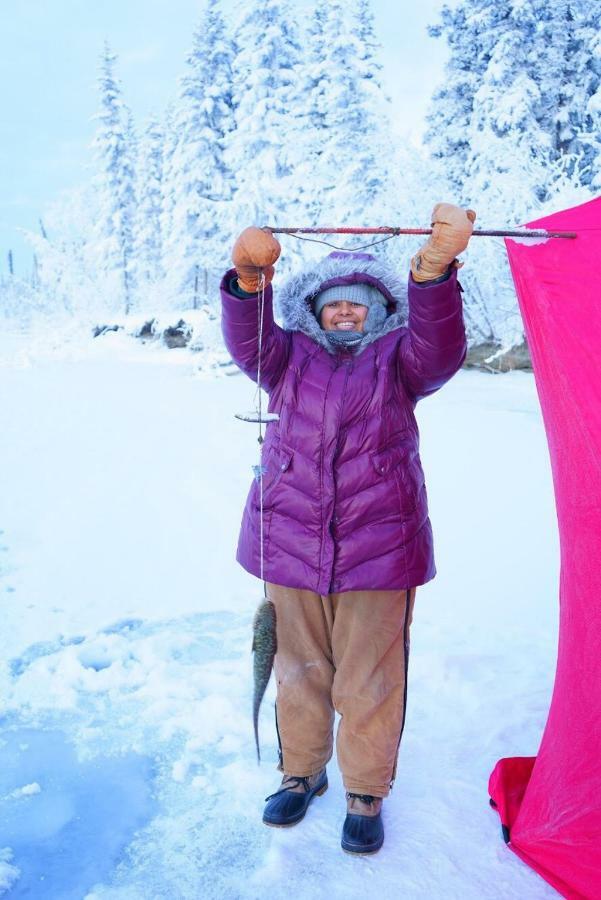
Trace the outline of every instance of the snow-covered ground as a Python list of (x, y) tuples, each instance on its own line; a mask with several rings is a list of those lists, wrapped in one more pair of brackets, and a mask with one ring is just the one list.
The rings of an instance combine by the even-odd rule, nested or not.
[(48, 900), (209, 900), (213, 898), (338, 898), (361, 897), (478, 900), (555, 897), (556, 893), (503, 846), (497, 814), (488, 807), (487, 778), (499, 756), (535, 754), (548, 707), (555, 663), (558, 556), (556, 521), (546, 446), (533, 378), (520, 372), (499, 377), (465, 371), (418, 408), (439, 575), (418, 592), (412, 637), (408, 714), (395, 790), (385, 804), (386, 843), (374, 858), (351, 858), (338, 844), (346, 804), (335, 761), (329, 766), (330, 788), (295, 829), (266, 829), (261, 822), (263, 798), (277, 786), (272, 683), (261, 713), (264, 765), (257, 767), (252, 734), (250, 625), (260, 586), (233, 561), (238, 525), (257, 449), (254, 427), (235, 420), (232, 413), (252, 407), (253, 386), (240, 375), (207, 377), (189, 352), (140, 345), (122, 334), (111, 333), (57, 354), (1, 337), (0, 394), (0, 579), (2, 651), (0, 670), (0, 894)]

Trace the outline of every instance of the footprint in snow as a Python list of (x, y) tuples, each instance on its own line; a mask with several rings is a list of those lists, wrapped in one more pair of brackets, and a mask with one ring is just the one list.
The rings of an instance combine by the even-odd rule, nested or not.
[(44, 641), (35, 643), (26, 649), (20, 656), (9, 660), (9, 668), (10, 674), (14, 677), (18, 677), (22, 675), (29, 666), (39, 658), (52, 655), (71, 645), (76, 645), (82, 643), (86, 638), (80, 635), (67, 638), (61, 635), (58, 639), (51, 641)]

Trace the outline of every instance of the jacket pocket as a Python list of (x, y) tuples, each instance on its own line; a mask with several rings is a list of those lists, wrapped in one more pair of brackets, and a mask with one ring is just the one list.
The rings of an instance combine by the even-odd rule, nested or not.
[[(281, 443), (269, 453), (263, 461), (266, 470), (263, 475), (263, 508), (268, 509), (274, 505), (276, 498), (278, 485), (292, 464), (294, 453), (293, 449)], [(260, 509), (260, 483), (256, 479), (254, 483), (253, 503), (256, 509)]]
[(404, 518), (415, 510), (417, 503), (418, 486), (414, 475), (415, 467), (412, 463), (413, 454), (409, 445), (405, 442), (371, 453), (371, 462), (380, 479), (386, 480), (390, 478), (397, 488), (400, 507), (401, 518)]
[(376, 471), (379, 475), (386, 476), (408, 458), (408, 450), (406, 445), (399, 444), (371, 454), (371, 458), (372, 464)]

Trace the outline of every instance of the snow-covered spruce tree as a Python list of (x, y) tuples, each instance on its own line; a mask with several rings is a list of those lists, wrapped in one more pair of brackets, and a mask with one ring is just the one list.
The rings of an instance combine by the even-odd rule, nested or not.
[[(528, 41), (523, 31), (514, 27), (511, 16), (498, 23), (497, 39), (475, 95), (471, 120), (466, 130), (468, 147), (459, 201), (478, 210), (480, 227), (499, 227), (495, 222), (512, 226), (531, 218), (546, 194), (550, 175), (551, 140), (536, 118), (535, 111), (540, 101), (540, 89), (528, 70), (515, 63), (528, 53)], [(522, 327), (503, 241), (499, 239), (476, 239), (471, 242), (469, 264), (461, 274), (466, 293), (466, 323), (473, 341), (510, 346), (523, 340)]]
[(15, 275), (0, 276), (0, 320), (4, 320), (21, 325), (26, 323), (29, 319), (36, 306), (37, 292), (24, 280)]
[[(535, 123), (542, 137), (535, 130), (530, 132), (530, 143), (534, 153), (539, 146), (545, 148), (549, 165), (570, 157), (572, 169), (576, 166), (575, 160), (579, 158), (578, 171), (583, 184), (591, 184), (599, 167), (601, 146), (601, 118), (593, 100), (598, 94), (601, 83), (600, 33), (601, 21), (601, 8), (597, 0), (556, 0), (551, 4), (538, 0), (511, 0), (506, 30), (514, 33), (513, 41), (522, 51), (511, 71), (506, 66), (506, 76), (524, 80), (525, 74), (537, 87), (538, 97), (532, 100), (531, 122)], [(537, 189), (538, 200), (544, 201), (548, 195), (548, 176)], [(511, 96), (505, 98), (505, 108), (510, 105)], [(512, 84), (511, 94), (516, 95), (516, 87)], [(499, 57), (498, 46), (494, 54)]]
[(36, 285), (31, 297), (36, 299), (31, 310), (55, 318), (76, 316), (84, 320), (101, 317), (108, 310), (115, 311), (115, 306), (106, 295), (107, 281), (106, 274), (98, 270), (98, 250), (96, 236), (95, 191), (89, 184), (78, 188), (65, 191), (44, 211), (44, 221), (40, 220), (40, 232), (26, 231), (25, 235), (34, 252), (37, 263), (36, 270)]
[[(429, 213), (429, 204), (437, 201), (428, 199), (438, 197), (438, 190), (424, 154), (393, 136), (392, 121), (392, 107), (383, 85), (383, 67), (380, 61), (382, 48), (377, 38), (371, 0), (357, 0), (354, 12), (355, 27), (359, 46), (358, 79), (358, 98), (367, 112), (363, 117), (364, 129), (361, 147), (362, 158), (359, 162), (361, 169), (357, 171), (357, 178), (365, 184), (365, 194), (357, 197), (356, 218), (367, 224), (384, 225), (397, 224), (402, 222), (419, 223)], [(384, 257), (389, 264), (404, 272), (408, 269), (410, 257), (417, 248), (405, 239), (394, 239), (374, 248), (370, 252)], [(352, 175), (349, 179), (349, 188), (352, 193)], [(366, 203), (362, 212), (359, 206)]]
[[(238, 48), (235, 73), (236, 130), (227, 149), (237, 174), (236, 224), (280, 222), (290, 224), (353, 224), (390, 219), (391, 181), (397, 172), (390, 137), (390, 106), (383, 89), (370, 0), (356, 0), (350, 6), (337, 0), (316, 0), (312, 15), (302, 27), (294, 20), (289, 2), (271, 0), (266, 4), (255, 3), (245, 9), (236, 33)], [(277, 277), (284, 276), (307, 256), (322, 255), (325, 250), (320, 245), (286, 238)]]
[(504, 14), (507, 0), (492, 3), (488, 0), (463, 0), (455, 8), (444, 6), (440, 14), (441, 22), (429, 27), (427, 32), (433, 37), (444, 36), (450, 49), (450, 56), (442, 85), (434, 92), (426, 119), (427, 125), (424, 140), (434, 160), (442, 160), (445, 175), (458, 194), (462, 189), (465, 173), (465, 165), (469, 149), (469, 130), (474, 108), (474, 97), (479, 87), (496, 39), (496, 29)]
[(163, 118), (162, 127), (163, 134), (161, 155), (162, 159), (162, 174), (161, 231), (165, 238), (171, 227), (174, 199), (174, 193), (169, 186), (176, 181), (176, 175), (173, 165), (173, 155), (178, 141), (175, 123), (176, 113), (175, 107), (176, 103), (173, 99), (166, 106)]
[(590, 86), (587, 95), (586, 109), (588, 129), (579, 135), (579, 139), (585, 147), (585, 157), (590, 167), (590, 187), (596, 192), (601, 189), (601, 7), (597, 4), (594, 12), (591, 17), (591, 24), (584, 29), (583, 40), (590, 50), (587, 71)]
[(99, 80), (100, 98), (100, 110), (95, 117), (98, 124), (93, 144), (96, 164), (96, 173), (93, 183), (95, 189), (97, 212), (96, 235), (98, 254), (97, 258), (98, 274), (104, 277), (104, 293), (107, 298), (107, 304), (126, 313), (131, 311), (134, 302), (133, 261), (133, 224), (136, 204), (134, 189), (134, 136), (131, 116), (121, 98), (121, 87), (114, 73), (116, 57), (106, 42), (101, 55)]
[[(236, 194), (229, 222), (232, 237), (240, 227), (251, 224), (279, 224), (296, 219), (302, 207), (302, 191), (306, 190), (310, 173), (306, 170), (303, 186), (302, 167), (306, 158), (306, 142), (311, 138), (307, 131), (307, 100), (303, 58), (297, 24), (289, 0), (254, 0), (243, 7), (235, 29), (237, 51), (234, 68), (234, 102), (236, 127), (227, 143), (227, 160), (236, 177)], [(288, 270), (293, 254), (284, 253), (277, 270), (280, 275)]]
[[(297, 87), (287, 125), (289, 173), (280, 181), (284, 195), (282, 203), (290, 223), (314, 225), (355, 224), (386, 221), (392, 217), (394, 194), (390, 187), (398, 171), (390, 140), (389, 104), (382, 87), (378, 45), (375, 35), (370, 0), (359, 0), (350, 6), (330, 0), (316, 0), (302, 43), (303, 51), (295, 71)], [(302, 263), (305, 258), (324, 254), (324, 248), (318, 244), (285, 239), (286, 270)], [(345, 246), (365, 240), (344, 238)], [(394, 245), (389, 244), (373, 252), (385, 252)]]
[[(442, 23), (430, 30), (433, 35), (445, 35), (451, 50), (443, 88), (434, 95), (425, 139), (442, 172), (449, 175), (456, 194), (448, 198), (477, 209), (479, 226), (512, 225), (534, 218), (552, 198), (565, 193), (566, 166), (581, 184), (586, 172), (585, 155), (589, 153), (589, 173), (595, 169), (591, 114), (586, 109), (599, 85), (591, 74), (585, 90), (585, 78), (574, 73), (592, 70), (590, 48), (592, 19), (598, 19), (592, 0), (561, 0), (551, 5), (539, 0), (463, 0), (452, 10), (443, 8)], [(466, 289), (466, 321), (473, 341), (487, 340), (507, 345), (520, 340), (521, 325), (503, 243), (495, 240), (471, 241), (469, 265), (460, 273)], [(554, 185), (554, 178), (562, 177), (561, 185)]]
[[(530, 161), (528, 147), (521, 146), (521, 138), (527, 139), (533, 101), (538, 99), (536, 84), (524, 72), (524, 80), (517, 83), (518, 97), (514, 96), (512, 78), (506, 68), (522, 65), (514, 56), (519, 45), (519, 34), (512, 33), (509, 0), (492, 4), (487, 0), (462, 0), (455, 9), (443, 8), (440, 24), (429, 29), (432, 36), (445, 35), (451, 51), (443, 85), (434, 94), (427, 120), (429, 125), (424, 139), (441, 176), (446, 177), (451, 192), (447, 199), (476, 209), (479, 217), (477, 225), (493, 225), (498, 222), (515, 223), (521, 218), (510, 218), (509, 201), (522, 202), (525, 192), (531, 204), (542, 173), (526, 178), (527, 165)], [(519, 343), (521, 333), (514, 292), (502, 240), (479, 241), (473, 239), (470, 245), (468, 265), (459, 273), (465, 289), (464, 306), (467, 330), (472, 343)], [(511, 99), (505, 104), (505, 91), (512, 92)], [(504, 60), (503, 52), (511, 54)]]
[(315, 102), (322, 121), (323, 147), (320, 159), (319, 181), (325, 186), (321, 194), (321, 211), (324, 221), (335, 221), (339, 224), (365, 223), (366, 217), (378, 216), (386, 218), (390, 181), (394, 165), (393, 145), (390, 139), (390, 104), (382, 87), (381, 72), (370, 4), (367, 0), (360, 0), (351, 6), (339, 0), (330, 0), (324, 7), (322, 57), (314, 64), (317, 73)]
[[(2, 261), (2, 265), (0, 269), (0, 319), (10, 320), (21, 323), (26, 322), (35, 304), (36, 291), (26, 280), (19, 277), (15, 272), (13, 253), (10, 248)], [(3, 264), (6, 259), (6, 268)]]
[[(306, 37), (304, 57), (306, 61), (307, 115), (309, 127), (313, 133), (323, 132), (327, 127), (321, 96), (324, 74), (322, 63), (325, 54), (326, 32), (326, 25), (329, 4), (328, 0), (315, 0), (312, 14), (308, 20), (306, 27)], [(326, 135), (320, 134), (318, 141), (317, 155), (321, 154)]]
[(508, 199), (517, 197), (522, 210), (533, 208), (537, 201), (544, 198), (548, 176), (545, 163), (552, 148), (552, 136), (536, 118), (541, 101), (541, 90), (530, 68), (523, 63), (531, 50), (532, 34), (514, 19), (515, 10), (508, 8), (507, 13), (496, 22), (495, 42), (487, 56), (487, 64), (474, 95), (471, 118), (465, 130), (468, 146), (461, 189), (464, 201), (486, 195), (488, 209), (506, 210)]
[[(297, 38), (301, 48), (293, 73), (296, 90), (290, 93), (294, 108), (290, 112), (288, 124), (295, 126), (290, 129), (288, 139), (293, 146), (288, 149), (288, 173), (285, 184), (287, 193), (286, 214), (288, 222), (312, 226), (323, 224), (323, 192), (330, 179), (321, 161), (327, 138), (328, 124), (320, 104), (320, 80), (322, 76), (321, 64), (325, 50), (325, 21), (327, 17), (327, 0), (316, 0), (312, 14), (298, 31)], [(286, 243), (294, 260), (293, 265), (302, 264), (303, 260), (319, 254), (318, 245), (287, 240)]]
[(146, 302), (150, 299), (152, 305), (164, 275), (161, 219), (163, 199), (163, 156), (164, 130), (156, 117), (151, 117), (139, 142), (136, 192), (138, 200), (135, 224), (134, 246), (135, 250), (135, 271), (139, 292), (143, 294)]
[(555, 0), (551, 5), (539, 0), (532, 0), (530, 6), (522, 2), (521, 14), (528, 17), (537, 33), (537, 45), (546, 50), (532, 57), (534, 77), (541, 86), (541, 102), (539, 117), (542, 127), (552, 136), (553, 160), (568, 157), (579, 161), (581, 183), (597, 187), (601, 186), (601, 4), (596, 0)]
[(192, 46), (186, 60), (186, 72), (180, 82), (179, 97), (173, 108), (172, 119), (173, 144), (168, 153), (164, 185), (165, 197), (164, 265), (167, 276), (170, 302), (179, 307), (196, 308), (215, 292), (215, 280), (227, 261), (223, 235), (227, 228), (227, 210), (233, 195), (233, 179), (224, 157), (224, 142), (234, 126), (232, 103), (232, 63), (234, 48), (226, 29), (218, 0), (208, 0), (204, 14), (193, 35)]
[[(546, 198), (548, 185), (545, 168), (567, 154), (585, 158), (591, 183), (599, 166), (599, 118), (601, 67), (599, 36), (601, 8), (597, 0), (558, 0), (551, 5), (543, 0), (463, 0), (452, 10), (444, 6), (439, 24), (428, 29), (432, 36), (444, 36), (451, 50), (443, 87), (433, 95), (425, 140), (434, 158), (441, 159), (462, 197), (467, 200), (475, 172), (487, 170), (489, 160), (494, 162), (489, 175), (519, 173), (520, 159), (533, 170), (532, 161), (544, 157), (539, 180), (528, 186), (539, 202)], [(578, 166), (581, 177), (586, 177), (587, 167)]]

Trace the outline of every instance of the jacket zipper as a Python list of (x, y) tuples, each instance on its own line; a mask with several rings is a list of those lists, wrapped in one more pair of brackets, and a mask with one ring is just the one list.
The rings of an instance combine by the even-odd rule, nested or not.
[[(341, 422), (343, 413), (343, 405), (346, 393), (349, 378), (354, 368), (354, 363), (352, 357), (349, 357), (348, 364), (344, 365), (346, 369), (344, 382), (342, 388), (340, 403), (340, 411), (335, 434), (339, 435)], [(331, 535), (331, 524), (337, 522), (334, 511), (336, 504), (336, 489), (334, 473), (335, 462), (339, 453), (340, 448), (337, 440), (337, 443), (332, 461), (332, 481), (334, 488), (333, 516), (328, 527)], [(328, 593), (332, 593), (334, 588), (333, 582), (334, 560), (333, 560), (330, 581), (328, 589)], [(337, 367), (344, 363), (344, 359), (339, 356), (337, 363)]]
[[(320, 578), (321, 576), (325, 538), (325, 532), (323, 526), (324, 509), (323, 500), (324, 470), (324, 455), (323, 438), (324, 426), (322, 420), (322, 439), (320, 443), (320, 455), (319, 462), (320, 482), (319, 486), (320, 494), (320, 516), (322, 525), (320, 539), (320, 544), (318, 560), (318, 573)], [(325, 392), (324, 401), (324, 416), (327, 403), (328, 394), (330, 390), (332, 380), (338, 367), (338, 363), (336, 360), (336, 364), (328, 380)]]
[(406, 717), (408, 677), (409, 644), (408, 637), (408, 626), (411, 592), (409, 588), (406, 593), (406, 604), (404, 616), (403, 632), (404, 650), (404, 684), (402, 717), (400, 731), (396, 751), (394, 765), (389, 787), (392, 791), (395, 782), (397, 769), (399, 749), (404, 729)]

